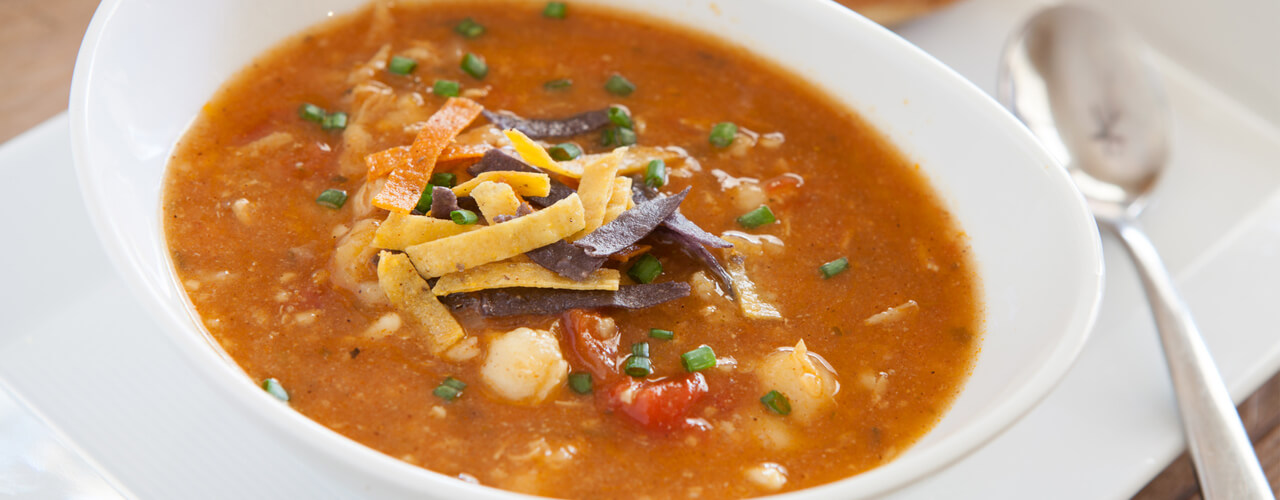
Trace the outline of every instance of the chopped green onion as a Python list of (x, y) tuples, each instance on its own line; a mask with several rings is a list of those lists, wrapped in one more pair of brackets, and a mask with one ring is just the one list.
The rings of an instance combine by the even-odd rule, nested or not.
[(469, 225), (476, 224), (478, 220), (478, 216), (472, 211), (464, 209), (460, 209), (450, 212), (450, 217), (457, 225)]
[(819, 267), (824, 279), (828, 279), (848, 269), (848, 261), (847, 257), (841, 257), (841, 258), (828, 262)]
[(626, 108), (619, 106), (610, 106), (607, 112), (607, 116), (611, 122), (620, 127), (629, 129), (633, 129), (633, 123), (630, 114)]
[(665, 162), (661, 159), (650, 160), (647, 166), (644, 180), (647, 185), (654, 188), (662, 187), (666, 182), (667, 175)]
[(341, 209), (347, 200), (348, 196), (344, 190), (334, 189), (326, 189), (317, 197), (316, 202), (323, 206), (334, 209)]
[(618, 74), (613, 74), (607, 81), (604, 87), (609, 93), (624, 97), (629, 95), (634, 92), (636, 88), (634, 84), (625, 78)]
[(788, 398), (783, 394), (776, 390), (772, 390), (760, 399), (763, 404), (770, 410), (780, 415), (788, 415), (791, 411), (791, 406)]
[(658, 276), (662, 273), (662, 264), (658, 259), (650, 254), (646, 253), (638, 259), (636, 263), (628, 270), (628, 275), (634, 280), (639, 283), (650, 283)]
[(327, 114), (324, 109), (316, 105), (309, 103), (304, 103), (299, 107), (298, 112), (299, 116), (306, 120), (322, 124)]
[(757, 227), (776, 222), (776, 217), (767, 205), (761, 205), (761, 206), (739, 217), (737, 221), (740, 225), (748, 229), (752, 229)]
[(345, 112), (336, 112), (326, 116), (322, 122), (322, 128), (326, 130), (339, 130), (346, 129), (348, 117)]
[(467, 385), (467, 384), (451, 376), (443, 380), (442, 383), (433, 390), (434, 395), (450, 402), (461, 396)]
[(467, 38), (475, 38), (481, 36), (485, 31), (485, 27), (477, 22), (473, 18), (467, 17), (454, 27), (456, 32)]
[(687, 352), (681, 355), (681, 361), (686, 370), (690, 372), (694, 372), (715, 367), (717, 362), (716, 357), (712, 349), (708, 345), (703, 345), (695, 349)]
[(562, 143), (548, 148), (548, 152), (553, 159), (557, 161), (567, 161), (575, 159), (582, 155), (582, 151), (580, 147), (573, 143)]
[(457, 176), (453, 173), (433, 173), (430, 178), (429, 184), (435, 186), (439, 186), (451, 188), (456, 185)]
[(545, 7), (542, 14), (545, 18), (564, 19), (567, 14), (567, 5), (563, 2), (548, 2)]
[(568, 386), (575, 392), (582, 394), (587, 394), (592, 392), (593, 388), (593, 382), (591, 373), (581, 372), (573, 372), (568, 377)]
[(544, 83), (543, 86), (545, 90), (552, 91), (559, 91), (566, 90), (572, 87), (572, 79), (556, 79)]
[(278, 399), (285, 402), (289, 402), (290, 396), (277, 379), (273, 378), (268, 378), (262, 381), (261, 386), (266, 392)]
[(632, 344), (632, 354), (636, 356), (649, 357), (650, 355), (649, 344), (646, 342), (638, 342)]
[(606, 146), (627, 146), (634, 145), (637, 139), (636, 134), (630, 129), (618, 127), (608, 127), (603, 130), (601, 140), (601, 145)]
[(653, 328), (649, 330), (649, 337), (662, 340), (671, 340), (674, 336), (674, 332), (670, 330), (666, 330), (662, 329)]
[(488, 67), (484, 59), (473, 53), (466, 53), (463, 58), (460, 65), (462, 70), (471, 76), (477, 79), (482, 79), (488, 74)]
[(432, 91), (436, 95), (443, 97), (457, 97), (460, 93), (460, 86), (459, 82), (450, 80), (436, 80), (433, 85)]
[(646, 376), (652, 373), (652, 364), (650, 358), (643, 356), (632, 355), (627, 358), (624, 363), (624, 372), (632, 377), (641, 378)]
[(388, 71), (394, 74), (401, 75), (407, 75), (415, 70), (418, 64), (416, 61), (410, 58), (401, 56), (392, 56), (388, 64)]
[(737, 125), (731, 122), (722, 122), (714, 125), (710, 133), (709, 140), (711, 144), (717, 147), (722, 148), (726, 147), (733, 143), (738, 131)]
[(433, 201), (433, 186), (429, 183), (424, 189), (415, 207), (415, 211), (425, 214), (430, 212)]

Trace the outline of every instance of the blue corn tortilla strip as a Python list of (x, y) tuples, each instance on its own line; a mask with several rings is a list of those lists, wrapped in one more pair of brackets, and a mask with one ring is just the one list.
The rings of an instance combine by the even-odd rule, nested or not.
[(729, 300), (736, 301), (736, 293), (732, 276), (725, 269), (719, 259), (699, 242), (683, 233), (672, 230), (666, 227), (660, 227), (648, 236), (655, 242), (679, 246), (690, 256), (703, 262), (724, 289), (726, 295)]
[[(545, 172), (518, 159), (499, 149), (490, 149), (482, 157), (480, 161), (467, 168), (467, 172), (474, 177), (484, 172), (495, 171), (508, 171), (541, 173)], [(573, 189), (551, 178), (550, 183), (550, 191), (547, 197), (528, 197), (527, 200), (532, 204), (541, 208), (549, 206), (567, 197), (575, 192)]]
[(593, 291), (527, 288), (510, 288), (449, 295), (442, 298), (443, 302), (455, 310), (474, 307), (480, 314), (490, 317), (499, 317), (523, 315), (554, 315), (574, 308), (592, 309), (608, 307), (630, 309), (643, 309), (688, 296), (691, 290), (690, 284), (683, 282), (664, 282), (651, 284), (623, 285), (616, 291)]
[(676, 211), (691, 189), (687, 187), (682, 191), (674, 195), (656, 198), (637, 203), (637, 206), (620, 214), (616, 219), (602, 226), (572, 244), (585, 250), (586, 255), (593, 257), (606, 257), (623, 250), (651, 233)]
[(533, 261), (563, 277), (577, 281), (585, 280), (591, 273), (600, 268), (607, 259), (607, 256), (597, 257), (588, 255), (585, 250), (564, 240), (524, 253)]
[(457, 198), (454, 192), (449, 188), (441, 186), (433, 186), (432, 191), (432, 200), (430, 212), (431, 217), (442, 219), (450, 219), (450, 214), (454, 211), (460, 209)]
[[(734, 245), (704, 230), (688, 219), (678, 209), (662, 222), (662, 226), (682, 235), (686, 238), (714, 248), (728, 248)], [(642, 181), (633, 182), (633, 198), (637, 205), (645, 201), (661, 197), (661, 193), (650, 187)]]
[(589, 111), (572, 116), (558, 119), (526, 119), (509, 112), (496, 112), (485, 110), (480, 111), (490, 122), (502, 129), (515, 129), (534, 139), (568, 137), (598, 130), (609, 124), (608, 109)]

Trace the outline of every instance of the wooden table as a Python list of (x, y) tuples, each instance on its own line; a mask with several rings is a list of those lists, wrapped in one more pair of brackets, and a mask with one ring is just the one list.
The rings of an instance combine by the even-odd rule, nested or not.
[[(66, 109), (73, 65), (82, 37), (98, 0), (0, 0), (0, 68), (6, 68), (4, 77), (0, 77), (0, 131), (0, 143)], [(1270, 380), (1238, 408), (1273, 488), (1280, 486), (1280, 374)], [(1188, 458), (1184, 453), (1134, 497), (1143, 500), (1185, 499), (1199, 498), (1198, 486)]]

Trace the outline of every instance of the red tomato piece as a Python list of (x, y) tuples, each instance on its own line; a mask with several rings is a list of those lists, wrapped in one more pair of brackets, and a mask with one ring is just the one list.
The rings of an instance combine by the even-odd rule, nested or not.
[(602, 395), (602, 401), (606, 409), (619, 412), (630, 418), (644, 428), (653, 431), (669, 431), (690, 426), (686, 417), (695, 404), (709, 392), (704, 376), (698, 372), (681, 377), (656, 380), (642, 380), (629, 378), (609, 387)]
[(611, 380), (619, 375), (616, 365), (617, 351), (620, 339), (616, 325), (611, 318), (581, 309), (572, 309), (564, 313), (562, 323), (566, 331), (572, 352), (576, 355), (576, 366), (584, 367), (600, 382)]

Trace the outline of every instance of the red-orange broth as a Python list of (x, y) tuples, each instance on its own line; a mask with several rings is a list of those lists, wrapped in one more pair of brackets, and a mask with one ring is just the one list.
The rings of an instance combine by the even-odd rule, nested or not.
[[(936, 424), (965, 382), (980, 345), (981, 307), (965, 237), (914, 166), (863, 120), (793, 76), (719, 41), (631, 16), (569, 3), (563, 20), (543, 15), (544, 4), (491, 2), (379, 4), (308, 30), (261, 56), (224, 86), (204, 108), (170, 160), (164, 196), (165, 231), (175, 269), (208, 331), (256, 382), (273, 378), (288, 395), (289, 406), (337, 432), (391, 456), (452, 477), (515, 491), (570, 498), (744, 497), (809, 487), (854, 475), (891, 460)], [(734, 243), (734, 249), (711, 251), (725, 263), (737, 259), (760, 301), (777, 309), (782, 319), (748, 318), (700, 262), (673, 246), (647, 243), (664, 270), (656, 282), (690, 282), (690, 295), (641, 310), (603, 309), (488, 319), (469, 309), (450, 310), (474, 344), (449, 359), (432, 350), (414, 324), (378, 288), (378, 251), (368, 241), (389, 213), (369, 204), (378, 185), (366, 182), (365, 155), (414, 142), (418, 129), (446, 100), (433, 93), (436, 80), (459, 81), (462, 97), (527, 118), (556, 118), (619, 103), (630, 111), (638, 146), (675, 147), (664, 194), (693, 187), (680, 210), (701, 227)], [(505, 361), (492, 351), (497, 340), (520, 326), (539, 330), (566, 365), (552, 364), (534, 380), (545, 395), (513, 403), (482, 366)], [(717, 366), (696, 372), (703, 385), (667, 427), (644, 424), (631, 410), (641, 384), (694, 384), (680, 357), (703, 344), (713, 349)], [(620, 365), (634, 343), (648, 342), (652, 373), (638, 379), (616, 370), (594, 378), (590, 395), (569, 388), (567, 373), (591, 372), (590, 353), (570, 337), (583, 330), (618, 346), (606, 362)], [(506, 139), (481, 116), (453, 143), (504, 147)], [(299, 116), (303, 102), (348, 115), (347, 127), (327, 129)], [(747, 230), (736, 219), (764, 203), (779, 221)], [(610, 151), (595, 132), (544, 143), (574, 142), (589, 154)], [(740, 131), (726, 148), (708, 141), (714, 123), (735, 122)], [(459, 67), (464, 53), (482, 55), (489, 72), (479, 80)], [(350, 197), (339, 210), (315, 202), (325, 189), (344, 190)], [(761, 398), (783, 387), (793, 411), (783, 416)], [(607, 261), (627, 285), (636, 254)], [(393, 74), (385, 66), (397, 54), (418, 64), (408, 75)], [(435, 393), (449, 376), (467, 384), (451, 401)], [(626, 97), (605, 90), (614, 73), (635, 84)], [(846, 257), (848, 269), (824, 279), (820, 265)], [(467, 17), (485, 28), (472, 39), (455, 28)], [(443, 165), (463, 182), (466, 164)], [(654, 328), (673, 331), (671, 340), (650, 337)], [(545, 87), (552, 80), (571, 80), (566, 88)], [(810, 356), (793, 350), (801, 339)], [(572, 187), (577, 180), (553, 175)]]

